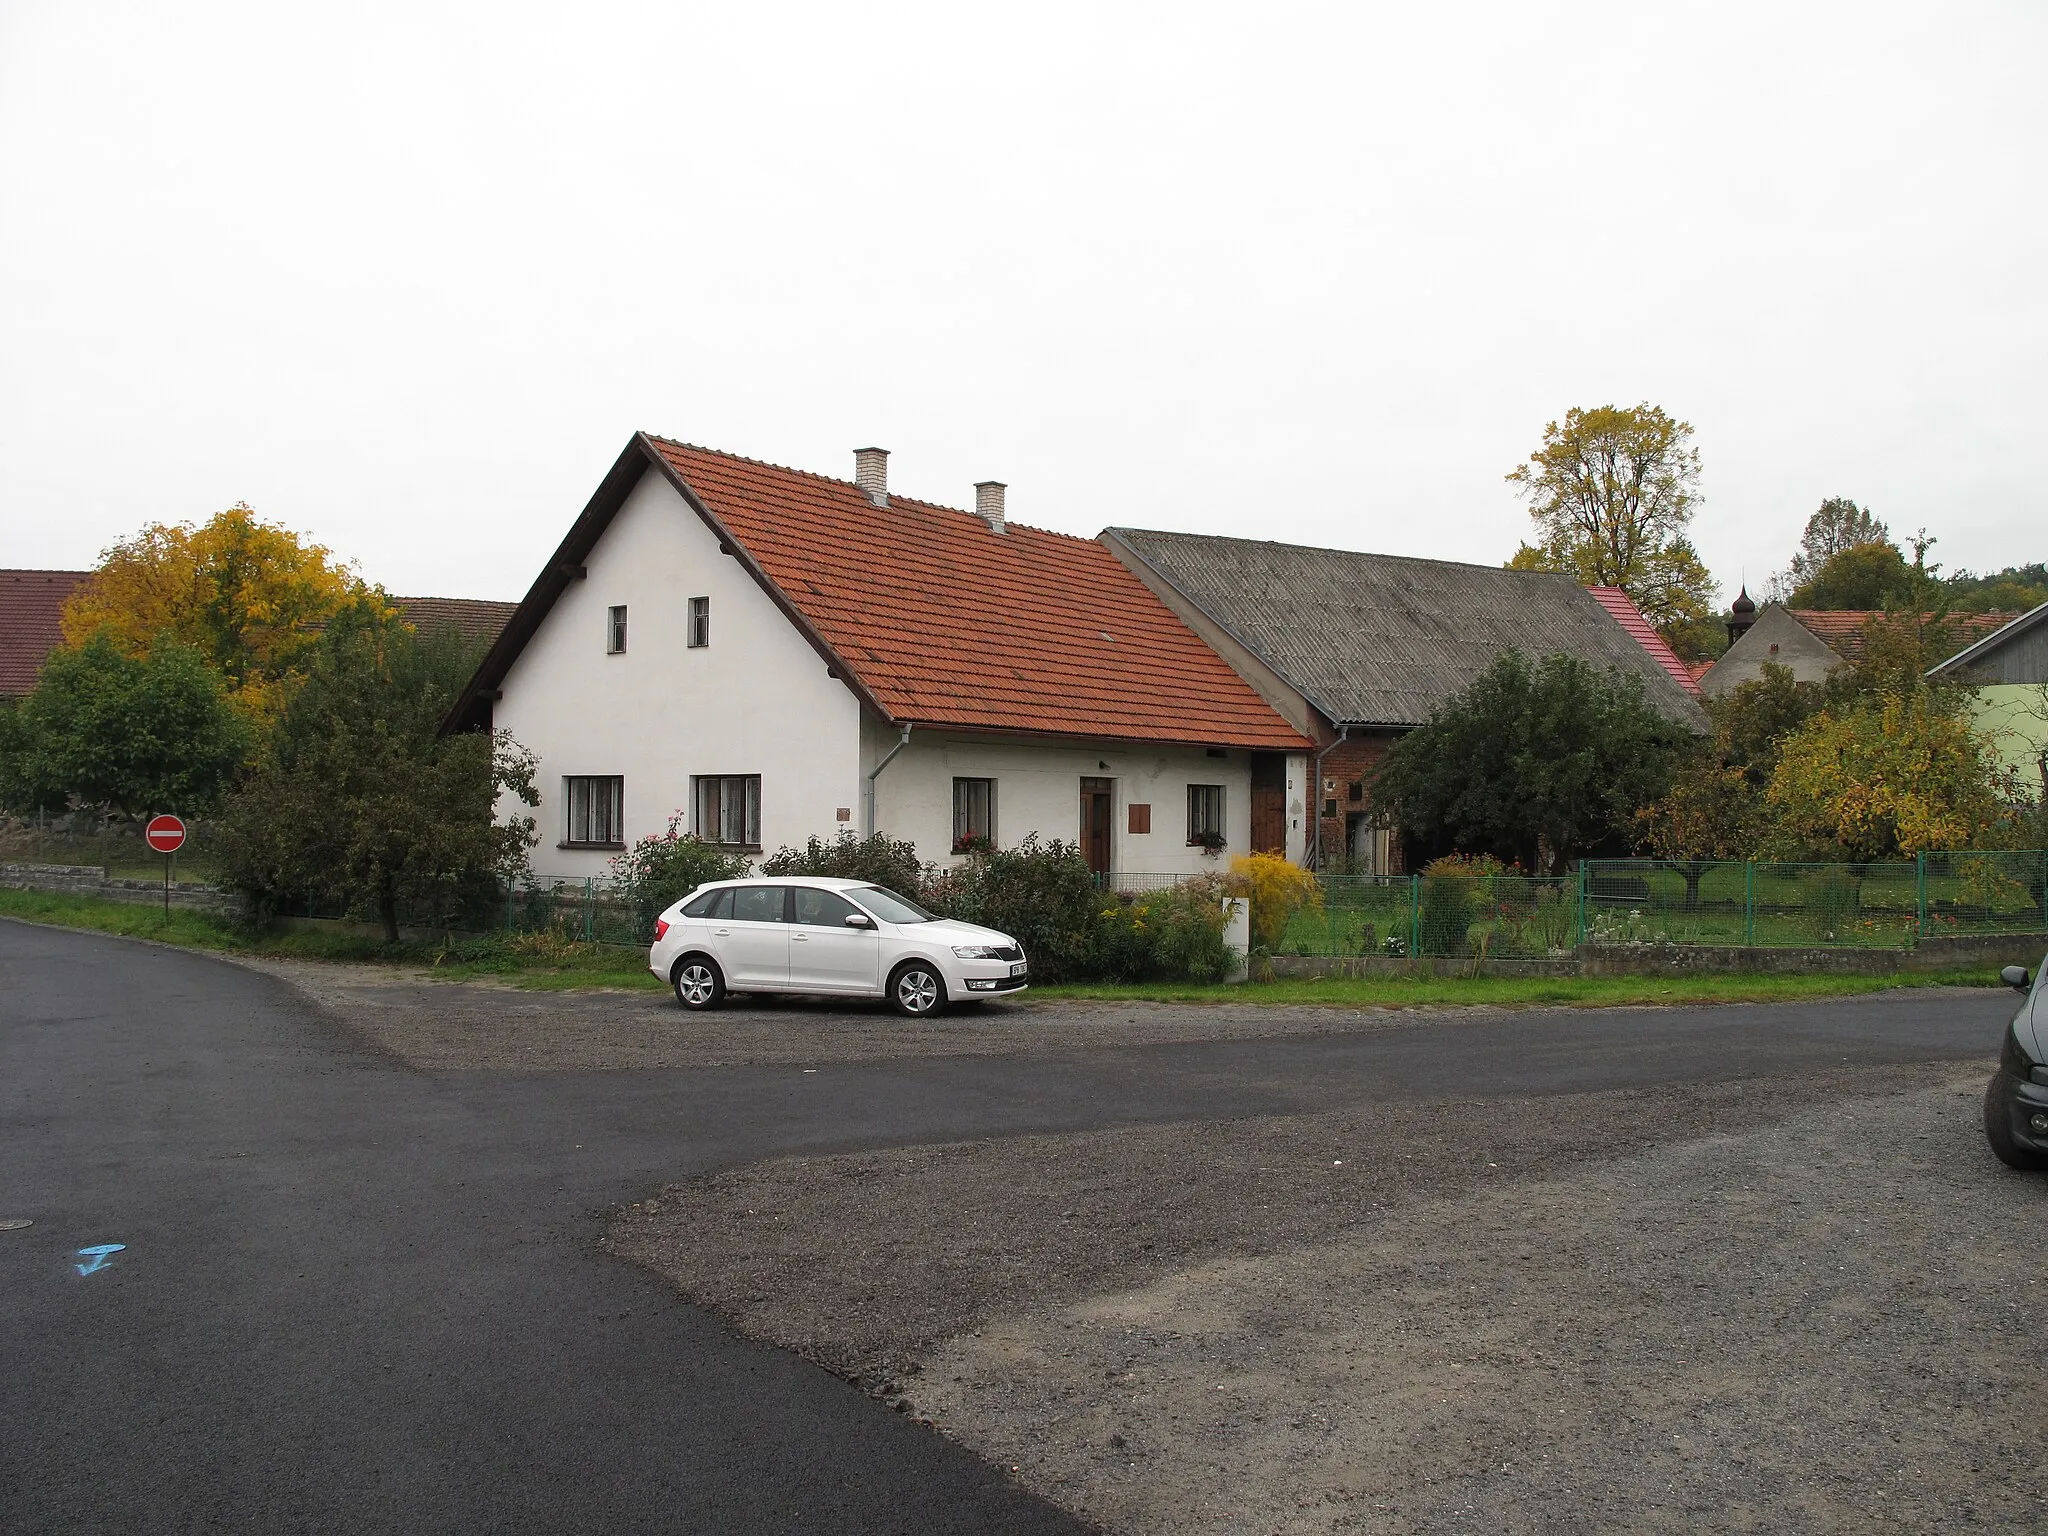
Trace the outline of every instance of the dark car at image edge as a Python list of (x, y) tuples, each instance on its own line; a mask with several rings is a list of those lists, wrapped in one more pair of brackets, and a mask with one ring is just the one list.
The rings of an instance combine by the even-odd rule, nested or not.
[(2032, 976), (2021, 966), (2007, 966), (2000, 978), (2026, 997), (2004, 1034), (1999, 1067), (1987, 1090), (1984, 1109), (1987, 1138), (1994, 1154), (2009, 1167), (2030, 1171), (2048, 1170), (2048, 990), (2040, 978), (2048, 960)]

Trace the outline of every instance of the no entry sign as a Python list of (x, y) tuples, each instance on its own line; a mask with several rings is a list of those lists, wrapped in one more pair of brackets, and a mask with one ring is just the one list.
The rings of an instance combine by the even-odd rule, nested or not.
[(168, 854), (176, 852), (186, 840), (186, 828), (181, 819), (173, 815), (164, 814), (153, 817), (147, 824), (145, 831), (146, 842), (153, 851)]

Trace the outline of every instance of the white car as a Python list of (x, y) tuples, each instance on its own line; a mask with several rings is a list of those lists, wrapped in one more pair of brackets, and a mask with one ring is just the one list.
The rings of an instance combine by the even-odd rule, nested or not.
[(1020, 944), (1007, 934), (935, 916), (886, 888), (850, 879), (795, 876), (751, 878), (707, 884), (665, 911), (657, 922), (649, 957), (650, 970), (673, 985), (679, 1004), (694, 1011), (715, 1008), (728, 992), (887, 998), (899, 1012), (911, 1016), (932, 1015), (950, 1003), (1019, 992), (1028, 985), (1028, 963)]

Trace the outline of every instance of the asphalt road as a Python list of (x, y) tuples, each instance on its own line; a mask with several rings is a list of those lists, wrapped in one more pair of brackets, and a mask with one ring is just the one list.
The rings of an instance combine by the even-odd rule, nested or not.
[[(0, 1218), (32, 1218), (33, 1227), (0, 1233), (0, 1527), (8, 1531), (1071, 1531), (1077, 1526), (982, 1462), (804, 1362), (739, 1338), (642, 1271), (598, 1256), (594, 1244), (610, 1208), (678, 1177), (781, 1153), (1298, 1109), (1362, 1100), (1555, 1093), (1856, 1063), (1987, 1057), (2012, 1006), (2004, 993), (1907, 993), (1788, 1007), (1508, 1015), (1361, 1034), (1099, 1051), (1068, 1058), (936, 1058), (829, 1068), (424, 1076), (375, 1053), (281, 982), (200, 955), (0, 921)], [(96, 1268), (80, 1249), (123, 1243)]]

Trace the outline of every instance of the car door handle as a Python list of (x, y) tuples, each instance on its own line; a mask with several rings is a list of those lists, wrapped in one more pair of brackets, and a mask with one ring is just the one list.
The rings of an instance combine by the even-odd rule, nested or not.
[(725, 928), (713, 929), (713, 936), (724, 937), (730, 935), (730, 930)]
[(800, 932), (791, 934), (791, 942), (807, 942), (808, 936)]

